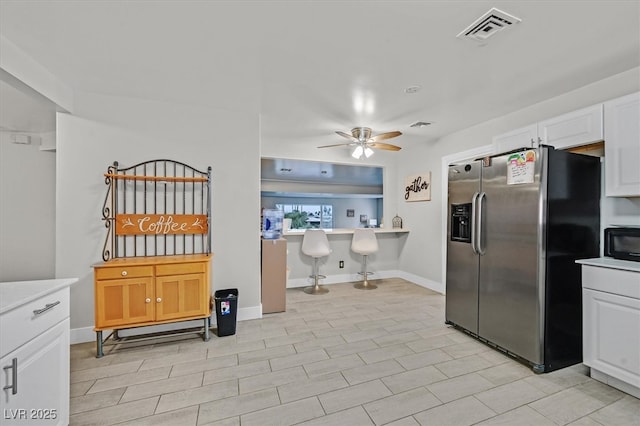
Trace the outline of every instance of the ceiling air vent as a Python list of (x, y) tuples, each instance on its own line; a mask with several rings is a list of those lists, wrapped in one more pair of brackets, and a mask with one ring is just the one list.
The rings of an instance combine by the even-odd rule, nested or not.
[(460, 38), (469, 38), (481, 42), (485, 41), (490, 37), (504, 29), (508, 28), (512, 25), (521, 22), (521, 19), (495, 8), (492, 8), (456, 36)]

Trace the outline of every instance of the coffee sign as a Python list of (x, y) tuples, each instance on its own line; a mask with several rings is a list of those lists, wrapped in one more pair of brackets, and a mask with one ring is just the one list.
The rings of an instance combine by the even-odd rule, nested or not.
[(185, 215), (131, 214), (120, 214), (115, 217), (116, 228), (115, 235), (172, 235), (195, 234), (206, 234), (208, 230), (208, 224), (206, 215)]

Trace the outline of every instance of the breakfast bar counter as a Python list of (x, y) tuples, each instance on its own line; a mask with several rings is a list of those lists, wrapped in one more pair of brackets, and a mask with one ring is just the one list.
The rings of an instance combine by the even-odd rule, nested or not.
[[(325, 229), (329, 242), (331, 253), (319, 261), (321, 273), (328, 278), (322, 280), (321, 285), (345, 282), (357, 281), (362, 278), (357, 274), (361, 269), (362, 256), (352, 251), (351, 245), (354, 232), (354, 228), (336, 228), (332, 229)], [(410, 230), (406, 228), (373, 228), (380, 248), (368, 258), (371, 269), (375, 274), (370, 277), (373, 279), (395, 276), (397, 272), (400, 255), (410, 234)], [(312, 268), (313, 261), (311, 257), (304, 254), (301, 249), (305, 230), (297, 230), (293, 229), (285, 231), (282, 236), (287, 240), (287, 267), (290, 275), (286, 287), (306, 287), (310, 284), (309, 274)]]
[[(333, 228), (331, 229), (324, 229), (324, 230), (328, 236), (333, 235), (343, 235), (354, 234), (354, 228)], [(399, 233), (409, 233), (409, 230), (406, 228), (372, 228), (376, 234)], [(305, 229), (291, 229), (283, 232), (283, 236), (287, 237), (290, 236), (303, 236)]]

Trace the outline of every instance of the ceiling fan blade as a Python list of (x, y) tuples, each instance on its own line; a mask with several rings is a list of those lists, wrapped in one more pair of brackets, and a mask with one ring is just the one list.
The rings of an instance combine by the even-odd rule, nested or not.
[(393, 151), (397, 151), (401, 150), (401, 147), (395, 145), (384, 143), (378, 143), (374, 142), (372, 143), (368, 143), (367, 145), (372, 148), (386, 150)]
[(344, 143), (340, 144), (336, 144), (321, 146), (316, 147), (318, 148), (337, 147), (340, 146), (349, 146), (356, 145), (356, 143)]
[(348, 139), (353, 141), (354, 142), (359, 142), (358, 138), (355, 137), (351, 135), (344, 132), (338, 131), (336, 131), (337, 134)]
[(377, 142), (379, 141), (397, 137), (403, 134), (399, 131), (391, 131), (393, 132), (388, 132), (376, 135), (370, 138), (368, 141), (373, 142)]

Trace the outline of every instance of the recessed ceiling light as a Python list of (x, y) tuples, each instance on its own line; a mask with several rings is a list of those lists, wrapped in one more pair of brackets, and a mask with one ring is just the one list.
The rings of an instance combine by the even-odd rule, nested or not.
[(410, 86), (404, 89), (405, 93), (409, 94), (416, 93), (421, 90), (421, 86), (417, 85), (413, 86)]
[(418, 121), (410, 125), (410, 127), (423, 127), (428, 126), (432, 124), (431, 122)]

